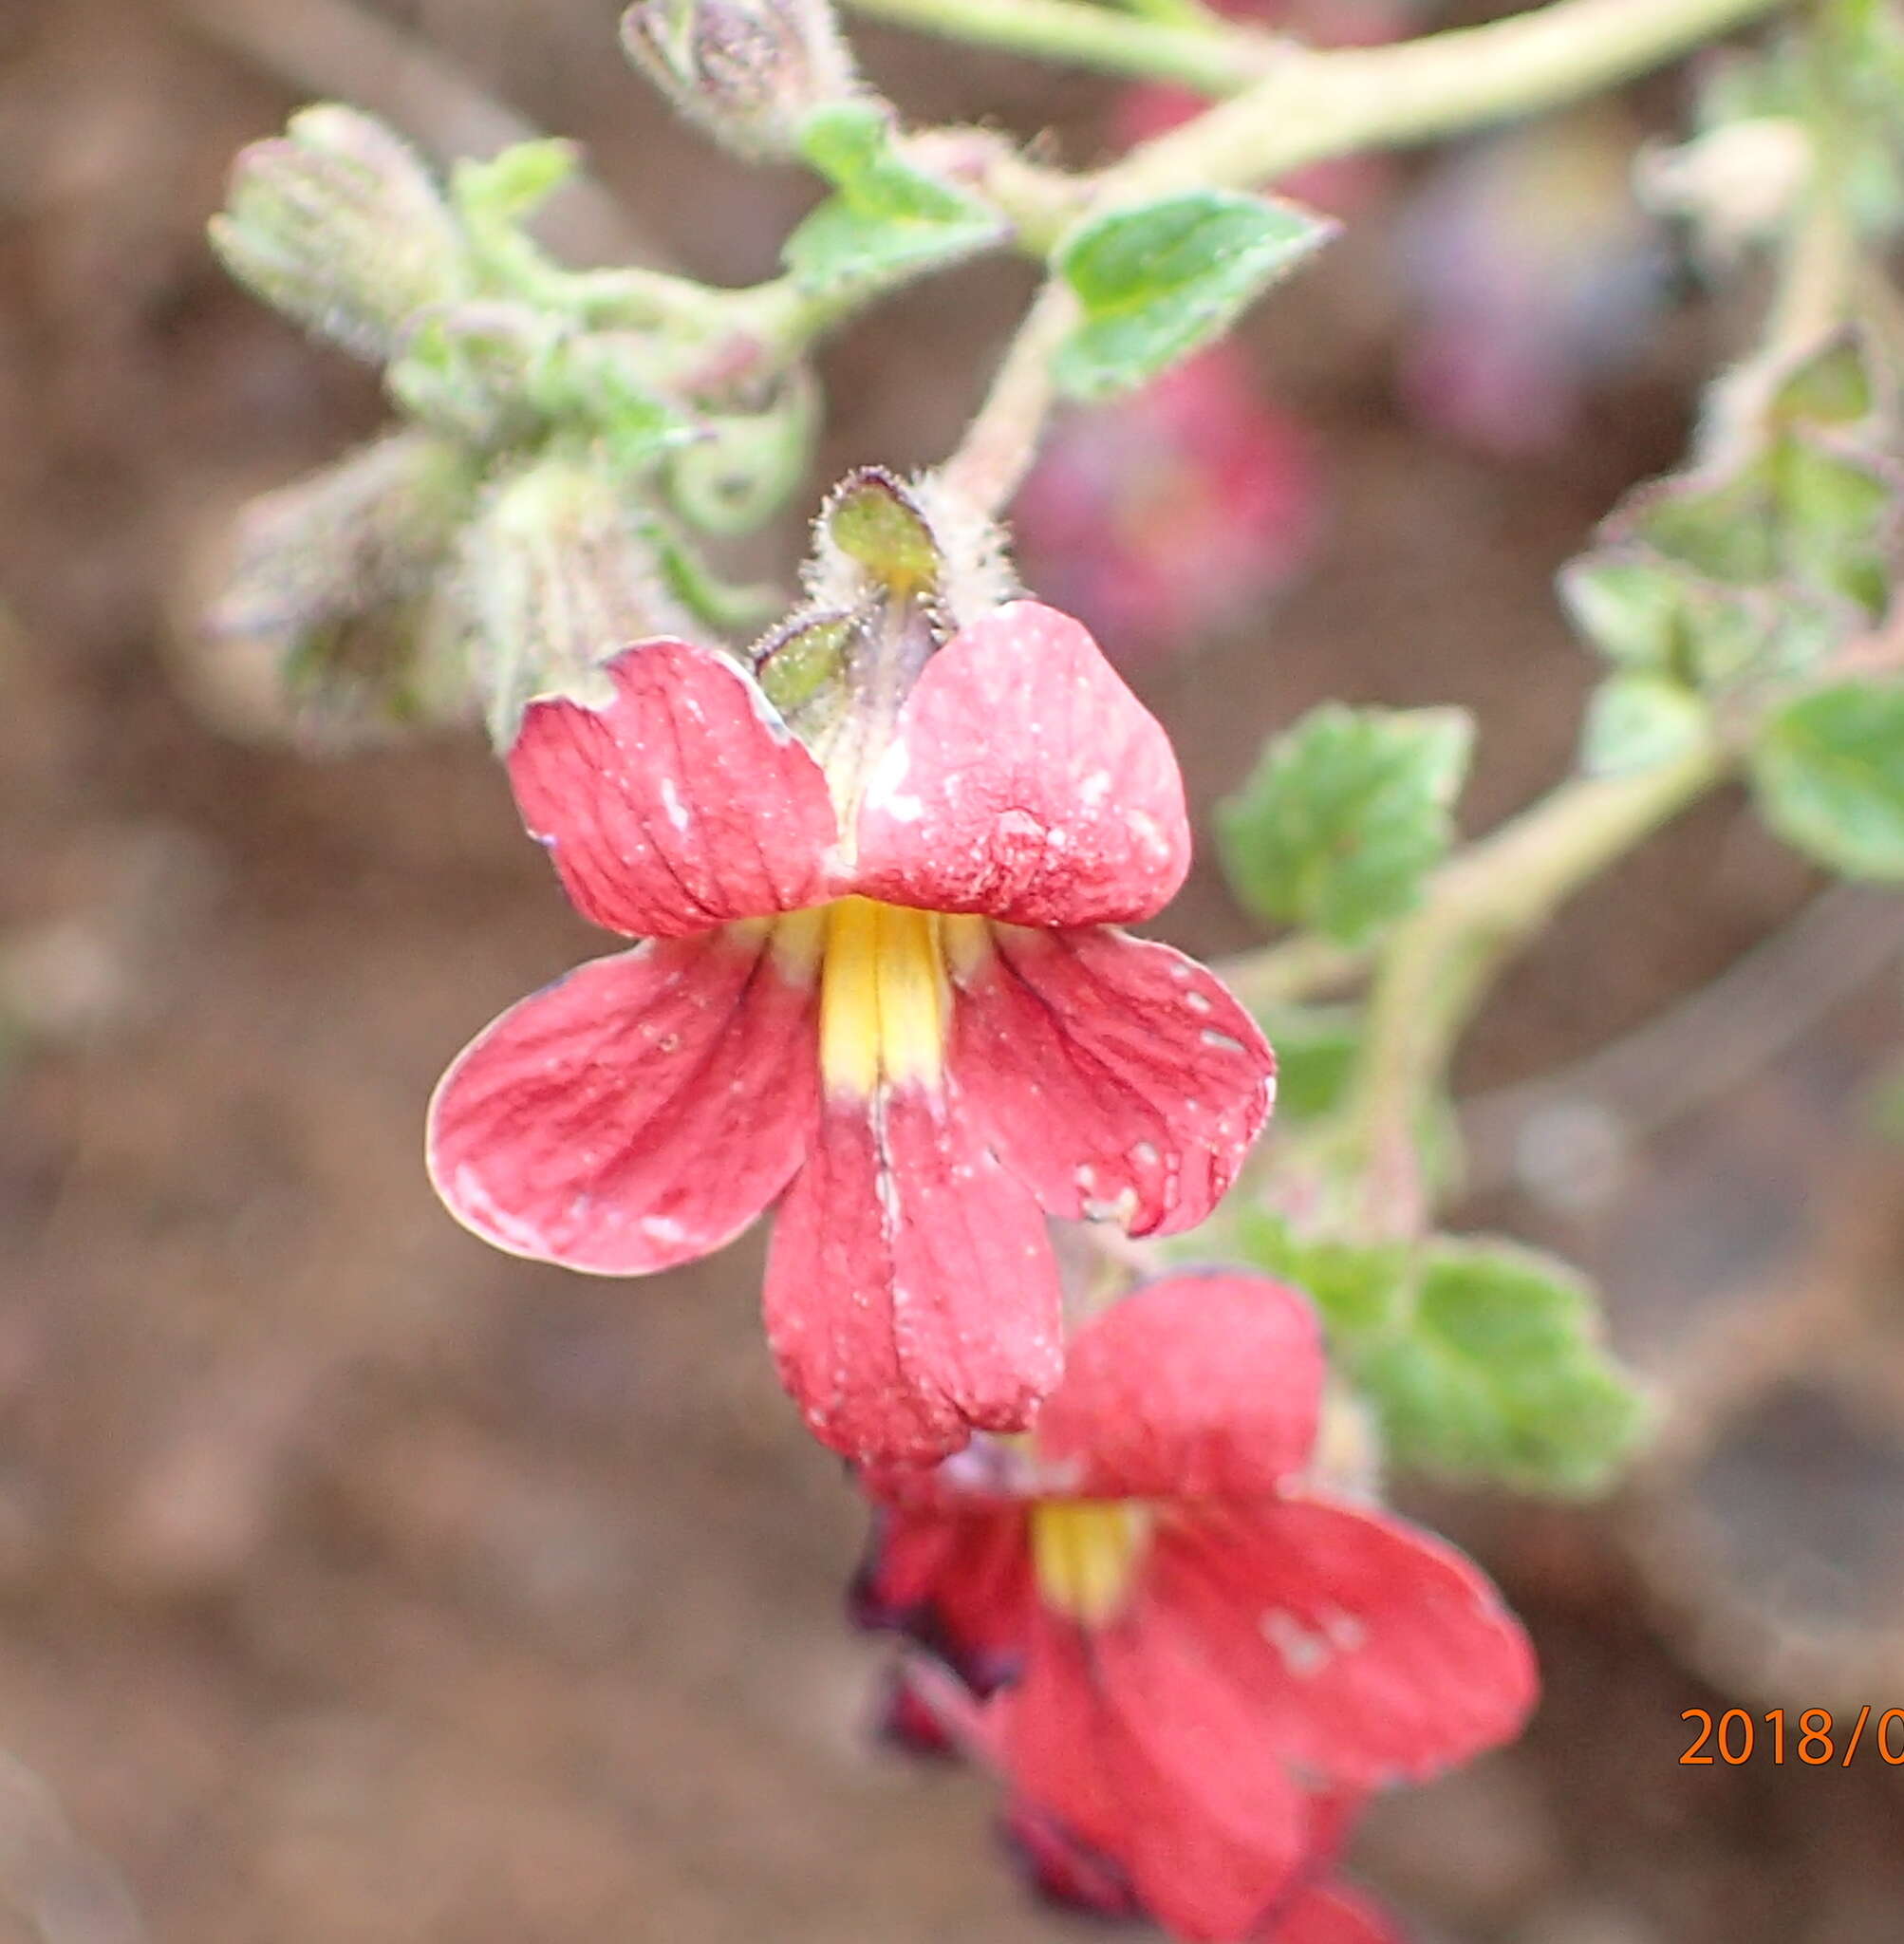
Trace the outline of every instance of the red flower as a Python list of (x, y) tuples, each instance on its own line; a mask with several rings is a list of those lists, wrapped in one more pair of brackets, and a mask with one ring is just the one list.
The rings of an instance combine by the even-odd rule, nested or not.
[(1176, 1935), (1223, 1944), (1282, 1933), (1338, 1839), (1346, 1806), (1378, 1786), (1432, 1774), (1514, 1734), (1535, 1697), (1532, 1650), (1482, 1575), (1461, 1555), (1405, 1523), (1300, 1482), (1314, 1443), (1324, 1364), (1312, 1313), (1297, 1296), (1258, 1277), (1180, 1277), (1142, 1290), (1083, 1327), (1028, 1442), (982, 1442), (929, 1472), (877, 1469), (866, 1481), (887, 1510), (859, 1594), (862, 1621), (908, 1633), (940, 1654), (988, 1702), (985, 1736), (1025, 1818), (1053, 1830)]
[(1108, 928), (1156, 912), (1179, 888), (1190, 851), (1181, 780), (1167, 739), (1075, 621), (1022, 601), (968, 625), (928, 658), (875, 746), (822, 765), (787, 729), (752, 677), (723, 654), (667, 639), (638, 644), (608, 664), (613, 698), (598, 708), (550, 699), (532, 705), (508, 765), (520, 810), (586, 917), (649, 943), (587, 965), (507, 1012), (451, 1066), (431, 1107), (431, 1176), (453, 1213), (499, 1247), (599, 1274), (644, 1275), (706, 1254), (733, 1238), (783, 1192), (765, 1280), (767, 1329), (783, 1378), (822, 1440), (853, 1457), (934, 1458), (963, 1444), (971, 1427), (1021, 1428), (1062, 1366), (1059, 1292), (1043, 1217), (1115, 1217), (1134, 1233), (1183, 1229), (1209, 1213), (1268, 1113), (1274, 1060), (1250, 1019), (1212, 975), (1173, 950)]

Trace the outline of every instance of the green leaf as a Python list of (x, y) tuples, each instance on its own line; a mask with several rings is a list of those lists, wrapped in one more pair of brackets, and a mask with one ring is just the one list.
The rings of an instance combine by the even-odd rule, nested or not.
[(1759, 808), (1769, 825), (1793, 847), (1844, 876), (1904, 881), (1904, 682), (1847, 682), (1814, 691), (1783, 707), (1765, 723), (1751, 760)]
[(1465, 712), (1450, 709), (1395, 712), (1329, 703), (1269, 743), (1244, 788), (1218, 807), (1218, 832), (1224, 868), (1241, 901), (1265, 919), (1317, 929), (1344, 944), (1356, 944), (1414, 907), (1426, 873), (1445, 855), (1452, 835), (1451, 808), (1465, 776), (1473, 726)]
[(1059, 388), (1073, 398), (1096, 401), (1142, 384), (1224, 332), (1252, 299), (1294, 269), (1335, 233), (1335, 224), (1292, 203), (1226, 190), (1185, 191), (1090, 218), (1063, 238), (1053, 257), (1054, 267), (1070, 284), (1085, 314), (1056, 353), (1054, 369)]
[(656, 387), (644, 369), (643, 342), (629, 334), (590, 333), (556, 340), (531, 369), (524, 392), (530, 402), (549, 420), (581, 427), (600, 441), (607, 458), (626, 473), (640, 473), (667, 452), (703, 438), (703, 428)]
[(1676, 638), (1683, 575), (1673, 568), (1651, 558), (1598, 552), (1576, 560), (1562, 570), (1558, 582), (1561, 602), (1576, 628), (1614, 662), (1658, 668), (1669, 661)]
[(1276, 1105), (1279, 1124), (1317, 1119), (1335, 1108), (1342, 1097), (1357, 1050), (1361, 1019), (1358, 1008), (1347, 1005), (1289, 1005), (1260, 1009), (1258, 1019), (1274, 1050), (1278, 1065)]
[(461, 159), (455, 165), (451, 179), (452, 202), (474, 230), (484, 231), (519, 224), (577, 172), (580, 157), (574, 143), (553, 138), (532, 140), (508, 146), (488, 160)]
[(1352, 1365), (1357, 1353), (1404, 1326), (1408, 1309), (1409, 1251), (1404, 1243), (1373, 1244), (1302, 1236), (1285, 1217), (1253, 1206), (1237, 1211), (1234, 1233), (1238, 1247), (1250, 1263), (1270, 1276), (1302, 1290), (1313, 1301), (1335, 1351)]
[(1590, 1286), (1566, 1265), (1513, 1245), (1441, 1238), (1426, 1246), (1418, 1264), (1412, 1315), (1405, 1328), (1350, 1355), (1351, 1372), (1377, 1409), (1393, 1460), (1457, 1477), (1485, 1477), (1525, 1489), (1567, 1493), (1586, 1493), (1608, 1485), (1639, 1433), (1644, 1414), (1641, 1400), (1601, 1345), (1597, 1306)]
[(1639, 673), (1618, 675), (1599, 685), (1590, 704), (1583, 741), (1582, 766), (1590, 776), (1615, 776), (1654, 767), (1690, 751), (1708, 732), (1708, 709), (1699, 697), (1667, 677)]
[(869, 286), (882, 286), (977, 252), (1002, 239), (1010, 226), (990, 205), (908, 161), (899, 144), (896, 130), (887, 113), (871, 101), (856, 100), (831, 103), (809, 116), (801, 130), (801, 152), (838, 192), (799, 224), (786, 243), (782, 258), (801, 288), (812, 294), (834, 295)]

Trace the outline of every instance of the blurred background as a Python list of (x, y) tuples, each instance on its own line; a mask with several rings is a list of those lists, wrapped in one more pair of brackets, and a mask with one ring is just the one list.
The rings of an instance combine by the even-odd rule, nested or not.
[[(233, 152), (316, 95), (355, 99), (441, 157), (532, 125), (577, 137), (626, 214), (578, 213), (578, 249), (651, 252), (716, 281), (761, 277), (813, 189), (793, 170), (743, 170), (678, 126), (616, 55), (611, 0), (0, 0), (0, 1937), (7, 1944), (1021, 1944), (1082, 1934), (1025, 1905), (991, 1846), (983, 1783), (906, 1764), (871, 1736), (880, 1652), (844, 1632), (839, 1595), (862, 1537), (855, 1501), (777, 1393), (757, 1330), (758, 1240), (649, 1285), (602, 1283), (501, 1258), (451, 1224), (422, 1178), (420, 1113), (441, 1066), (502, 1005), (603, 944), (570, 914), (477, 736), (310, 759), (204, 661), (193, 621), (236, 504), (335, 455), (382, 421), (376, 381), (231, 287), (201, 240)], [(1351, 1867), (1444, 1944), (1892, 1944), (1904, 1931), (1904, 1767), (1682, 1766), (1689, 1709), (1904, 1708), (1904, 1150), (1897, 1146), (1900, 900), (1832, 891), (1722, 799), (1590, 891), (1511, 978), (1465, 1058), (1475, 1188), (1462, 1225), (1503, 1227), (1587, 1262), (1608, 1289), (1618, 1341), (1664, 1398), (1659, 1447), (1615, 1503), (1584, 1509), (1414, 1492), (1406, 1502), (1482, 1555), (1536, 1632), (1549, 1697), (1524, 1746), (1376, 1811)], [(1349, 236), (1257, 315), (1236, 349), (1117, 417), (1067, 426), (1024, 502), (1027, 577), (1086, 613), (1178, 738), (1199, 815), (1241, 778), (1264, 732), (1320, 700), (1470, 705), (1482, 729), (1466, 826), (1485, 828), (1566, 769), (1592, 668), (1554, 608), (1550, 576), (1625, 488), (1682, 453), (1696, 385), (1749, 326), (1699, 285), (1625, 196), (1633, 145), (1679, 99), (1671, 79), (1586, 114), (1455, 151), (1318, 171), (1298, 187), (1350, 215)], [(831, 413), (819, 485), (850, 462), (927, 463), (950, 447), (1029, 287), (1027, 267), (991, 264), (938, 279), (841, 334), (823, 359)], [(917, 120), (984, 116), (1083, 163), (1181, 112), (1170, 98), (861, 29), (870, 71)], [(1205, 861), (1162, 929), (1203, 955), (1246, 945), (1251, 934)], [(1339, 0), (1316, 31), (1372, 39), (1407, 23), (1373, 0)], [(744, 564), (786, 576), (812, 492)]]

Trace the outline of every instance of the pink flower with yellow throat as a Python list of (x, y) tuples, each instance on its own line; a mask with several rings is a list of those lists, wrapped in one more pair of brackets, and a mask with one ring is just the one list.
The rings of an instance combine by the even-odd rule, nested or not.
[[(1059, 1870), (1070, 1894), (1111, 1913), (1147, 1913), (1173, 1936), (1207, 1944), (1380, 1936), (1326, 1881), (1350, 1817), (1372, 1790), (1435, 1774), (1517, 1734), (1536, 1696), (1535, 1664), (1527, 1638), (1479, 1569), (1446, 1543), (1320, 1477), (1314, 1462), (1325, 1366), (1314, 1312), (1298, 1294), (1241, 1272), (1178, 1275), (1139, 1289), (1078, 1329), (1064, 1375), (1025, 1439), (981, 1439), (934, 1468), (867, 1467), (862, 1480), (882, 1511), (854, 1606), (862, 1625), (906, 1634), (935, 1656), (912, 1679), (957, 1678), (937, 1713), (1007, 1782), (1013, 1830), (1031, 1839), (1041, 1882)], [(931, 1691), (914, 1686), (908, 1704), (931, 1711)]]
[(823, 514), (812, 607), (756, 649), (752, 669), (718, 650), (666, 638), (635, 644), (607, 664), (600, 696), (533, 702), (508, 762), (518, 807), (585, 917), (644, 944), (584, 966), (503, 1014), (449, 1069), (429, 1115), (431, 1175), (452, 1213), (499, 1247), (598, 1274), (644, 1275), (708, 1254), (777, 1204), (764, 1294), (768, 1334), (783, 1379), (820, 1439), (853, 1458), (930, 1459), (961, 1447), (973, 1429), (1022, 1429), (1062, 1369), (1061, 1299), (1045, 1218), (1112, 1218), (1137, 1235), (1188, 1228), (1211, 1211), (1269, 1112), (1275, 1063), (1255, 1023), (1211, 974), (1176, 951), (1113, 928), (1158, 912), (1183, 882), (1191, 849), (1180, 775), (1166, 736), (1073, 619), (1031, 601), (999, 599), (994, 573), (888, 477), (849, 479)]

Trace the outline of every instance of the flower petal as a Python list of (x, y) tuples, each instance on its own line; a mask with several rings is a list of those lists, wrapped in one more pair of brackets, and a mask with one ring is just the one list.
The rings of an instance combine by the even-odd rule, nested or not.
[(1172, 948), (1101, 927), (1045, 933), (996, 925), (960, 939), (950, 961), (955, 988), (950, 1062), (961, 1086), (986, 1119), (1000, 1153), (1051, 1216), (1115, 1216), (1133, 1234), (1179, 1232), (1204, 1220), (1224, 1193), (1269, 1113), (1274, 1094), (1275, 1057), (1253, 1020), (1214, 975)]
[(1019, 1668), (1030, 1628), (1034, 1595), (1025, 1513), (1015, 1507), (942, 1517), (882, 1513), (849, 1598), (852, 1621), (864, 1630), (902, 1634), (944, 1661), (976, 1694), (988, 1694)]
[(1515, 1735), (1534, 1702), (1537, 1683), (1531, 1646), (1484, 1575), (1455, 1549), (1389, 1515), (1315, 1501), (1286, 1501), (1251, 1515), (1222, 1516), (1204, 1507), (1175, 1523), (1160, 1521), (1149, 1563), (1148, 1595), (1198, 1639), (1210, 1667), (1223, 1669), (1235, 1709), (1252, 1720), (1254, 1734), (1318, 1786), (1365, 1788), (1433, 1774)]
[(1268, 1498), (1308, 1461), (1315, 1439), (1325, 1368), (1319, 1330), (1311, 1305), (1298, 1294), (1257, 1275), (1223, 1272), (1175, 1276), (1139, 1289), (1082, 1327), (1069, 1348), (1064, 1377), (1036, 1420), (1036, 1448), (1042, 1466), (1082, 1497), (1184, 1500)]
[(955, 1096), (911, 1086), (878, 1092), (867, 1102), (829, 1099), (815, 1147), (782, 1206), (769, 1256), (765, 1298), (768, 1336), (784, 1381), (821, 1441), (857, 1462), (924, 1463), (961, 1448), (974, 1428), (1020, 1430), (1061, 1370), (1062, 1330), (1057, 1275), (1042, 1218), (1031, 1198), (978, 1139)]
[(1292, 1890), (1311, 1850), (1312, 1805), (1221, 1673), (1206, 1665), (1183, 1629), (1138, 1620), (1088, 1634), (1045, 1613), (1022, 1684), (1005, 1691), (992, 1706), (1002, 1714), (1001, 1746), (1014, 1788), (1033, 1808), (1057, 1821), (1080, 1846), (1108, 1860), (1127, 1877), (1136, 1901), (1176, 1937), (1223, 1944), (1256, 1935), (1276, 1903)]
[(948, 912), (979, 912), (1030, 925), (1071, 925), (1140, 918), (1156, 912), (1175, 894), (1189, 866), (1190, 839), (1179, 769), (1164, 730), (1112, 669), (1081, 624), (1054, 609), (1022, 600), (1008, 604), (962, 629), (929, 660), (900, 711), (893, 739), (871, 770), (857, 820), (855, 888), (873, 898)]
[(773, 710), (750, 676), (716, 651), (663, 637), (634, 645), (606, 665), (614, 699), (600, 710), (560, 697), (532, 702), (507, 763), (525, 826), (547, 848), (577, 909), (602, 927), (629, 935), (687, 936), (734, 919), (768, 915), (816, 903), (827, 894), (827, 859), (837, 839), (836, 820), (823, 773)]
[(1384, 1911), (1368, 1898), (1334, 1884), (1308, 1888), (1282, 1912), (1269, 1935), (1269, 1944), (1402, 1944), (1401, 1934)]
[(744, 925), (691, 941), (660, 941), (588, 963), (503, 1014), (458, 1056), (439, 1084), (429, 1110), (428, 1164), (438, 1191), (457, 1219), (503, 1250), (594, 1273), (640, 1276), (716, 1250), (756, 1218), (793, 1175), (819, 1109), (812, 988), (781, 966), (764, 925)]

